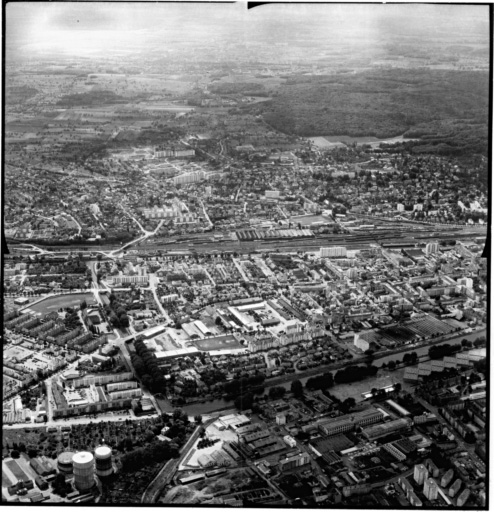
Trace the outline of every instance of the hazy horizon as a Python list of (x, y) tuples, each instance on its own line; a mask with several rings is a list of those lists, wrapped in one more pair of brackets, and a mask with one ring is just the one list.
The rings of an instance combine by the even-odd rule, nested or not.
[(68, 56), (101, 55), (164, 45), (180, 48), (180, 44), (205, 45), (220, 41), (235, 43), (268, 43), (274, 40), (278, 43), (296, 46), (301, 41), (309, 39), (315, 48), (323, 48), (326, 43), (337, 41), (352, 42), (358, 47), (374, 48), (389, 38), (416, 38), (433, 40), (440, 36), (458, 44), (461, 37), (489, 37), (488, 6), (475, 5), (369, 4), (294, 5), (278, 4), (262, 5), (248, 11), (245, 3), (144, 4), (138, 3), (26, 3), (8, 3), (6, 10), (6, 44), (8, 56), (60, 55)]

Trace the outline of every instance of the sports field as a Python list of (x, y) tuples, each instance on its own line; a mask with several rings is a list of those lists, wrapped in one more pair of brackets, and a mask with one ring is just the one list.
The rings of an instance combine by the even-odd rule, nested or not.
[(38, 304), (31, 305), (24, 309), (23, 312), (32, 312), (38, 314), (46, 314), (53, 311), (57, 312), (59, 308), (74, 307), (78, 307), (83, 300), (85, 300), (88, 306), (96, 304), (95, 298), (92, 293), (81, 293), (77, 294), (69, 294), (50, 297), (37, 303)]
[(199, 350), (206, 351), (228, 349), (233, 349), (244, 348), (242, 344), (237, 341), (234, 337), (229, 335), (225, 335), (207, 339), (199, 340), (194, 341), (193, 343)]
[(31, 356), (32, 352), (29, 350), (23, 347), (19, 346), (11, 346), (5, 350), (4, 353), (4, 359), (6, 360), (10, 359), (14, 357), (19, 361), (23, 361), (22, 360), (27, 358), (27, 357)]

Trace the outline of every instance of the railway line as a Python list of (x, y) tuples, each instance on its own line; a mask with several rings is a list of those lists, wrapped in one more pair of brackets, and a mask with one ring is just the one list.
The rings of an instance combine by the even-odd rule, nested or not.
[[(349, 233), (318, 235), (311, 237), (304, 237), (240, 240), (214, 240), (203, 235), (198, 235), (170, 240), (152, 238), (137, 242), (133, 247), (139, 251), (179, 251), (203, 253), (216, 252), (236, 252), (241, 253), (270, 250), (298, 250), (303, 249), (308, 250), (318, 248), (322, 245), (344, 245), (350, 248), (360, 248), (370, 243), (374, 243), (386, 248), (413, 246), (418, 243), (424, 243), (432, 239), (445, 241), (467, 239), (486, 236), (484, 232), (461, 232), (458, 227), (450, 232), (439, 233), (433, 226), (429, 229), (387, 229), (362, 233)], [(57, 245), (38, 245), (44, 250), (58, 253), (81, 252), (109, 252), (119, 250), (131, 243), (120, 245), (114, 244), (104, 245), (74, 244), (61, 246)], [(15, 251), (22, 250), (22, 244), (9, 242), (10, 249)]]

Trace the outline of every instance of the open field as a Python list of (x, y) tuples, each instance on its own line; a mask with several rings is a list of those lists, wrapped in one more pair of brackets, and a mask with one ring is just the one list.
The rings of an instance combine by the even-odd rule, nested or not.
[(41, 314), (46, 314), (52, 311), (56, 311), (60, 308), (73, 307), (78, 306), (84, 299), (88, 305), (88, 306), (96, 304), (96, 302), (92, 293), (80, 293), (78, 294), (70, 294), (47, 298), (32, 306), (29, 306), (23, 310), (25, 312), (30, 311)]
[(32, 353), (31, 351), (24, 348), (20, 346), (11, 346), (4, 351), (4, 359), (7, 360), (12, 358), (15, 357), (18, 361), (26, 358), (30, 356)]
[(200, 350), (209, 351), (209, 350), (232, 349), (238, 349), (245, 348), (232, 336), (225, 336), (221, 338), (211, 339), (197, 340), (193, 342), (196, 347)]
[(6, 466), (15, 477), (19, 480), (24, 480), (24, 481), (29, 479), (22, 469), (20, 467), (15, 460), (10, 460), (6, 462)]
[(309, 216), (303, 215), (305, 216), (298, 216), (292, 217), (291, 216), (290, 221), (295, 223), (299, 223), (303, 226), (308, 226), (315, 222), (321, 222), (330, 223), (332, 224), (333, 222), (331, 218), (321, 215), (307, 215)]
[(326, 137), (320, 136), (316, 136), (318, 137), (310, 137), (308, 138), (312, 143), (318, 147), (323, 148), (328, 148), (341, 147), (345, 146), (345, 144), (341, 142), (332, 142), (328, 141)]

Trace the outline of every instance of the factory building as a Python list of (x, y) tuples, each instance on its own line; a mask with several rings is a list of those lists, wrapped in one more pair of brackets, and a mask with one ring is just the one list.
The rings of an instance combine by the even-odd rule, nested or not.
[(390, 421), (386, 423), (376, 425), (363, 429), (363, 435), (369, 440), (374, 440), (391, 433), (396, 432), (410, 428), (412, 424), (411, 420), (407, 418), (401, 418), (396, 420)]
[(72, 452), (63, 452), (58, 456), (57, 461), (57, 466), (60, 473), (67, 474), (73, 474), (73, 465), (72, 461), (75, 454)]
[(96, 475), (101, 478), (102, 477), (106, 477), (112, 474), (113, 470), (112, 461), (112, 451), (110, 447), (106, 446), (98, 446), (95, 451), (95, 459)]
[(347, 251), (346, 247), (321, 247), (320, 250), (320, 257), (327, 257), (332, 258), (343, 257), (347, 257)]
[(72, 461), (75, 487), (81, 492), (90, 490), (95, 485), (94, 474), (94, 457), (92, 453), (88, 452), (79, 452), (73, 455)]

